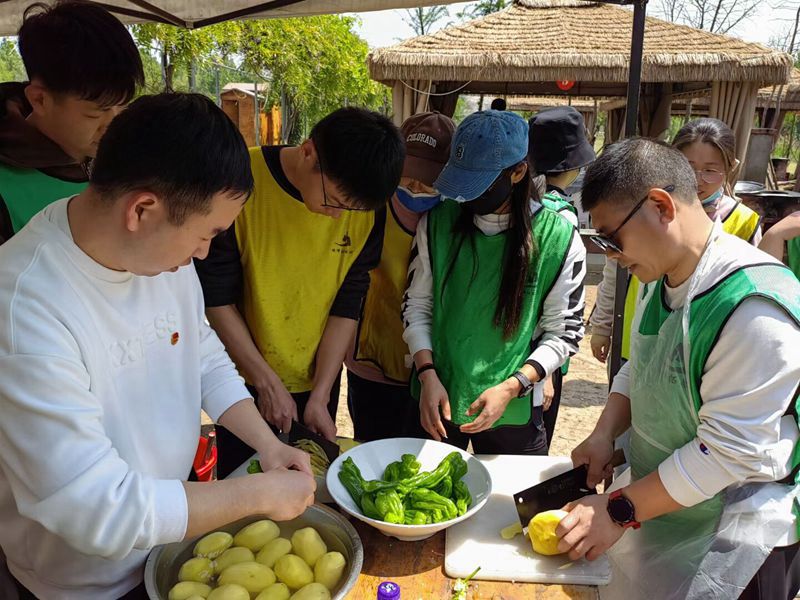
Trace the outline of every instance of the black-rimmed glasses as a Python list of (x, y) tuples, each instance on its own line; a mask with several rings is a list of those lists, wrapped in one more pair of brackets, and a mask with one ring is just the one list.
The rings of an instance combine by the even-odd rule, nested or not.
[(318, 165), (321, 179), (323, 195), (323, 207), (332, 208), (339, 210), (350, 211), (369, 211), (369, 208), (359, 207), (342, 204), (341, 202), (331, 203), (327, 194), (324, 182), (324, 173), (321, 161), (318, 156)]
[[(604, 252), (613, 252), (621, 254), (623, 252), (620, 246), (614, 240), (614, 236), (626, 225), (645, 203), (649, 197), (650, 190), (648, 194), (637, 203), (615, 230), (608, 234), (599, 235), (594, 235), (590, 237), (591, 241)], [(672, 193), (675, 189), (675, 185), (668, 185), (662, 189), (668, 193)]]

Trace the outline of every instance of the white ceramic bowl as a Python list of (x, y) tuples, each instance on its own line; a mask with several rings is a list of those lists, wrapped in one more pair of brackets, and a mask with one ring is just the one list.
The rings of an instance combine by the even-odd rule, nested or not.
[[(330, 466), (327, 476), (327, 487), (331, 496), (344, 511), (379, 530), (386, 535), (405, 541), (414, 541), (424, 539), (446, 528), (469, 518), (481, 509), (491, 494), (491, 478), (486, 468), (474, 456), (451, 445), (435, 441), (410, 438), (394, 438), (364, 443), (340, 455)], [(342, 463), (348, 457), (352, 458), (366, 480), (381, 478), (385, 467), (390, 463), (401, 459), (401, 455), (407, 453), (414, 454), (422, 464), (421, 471), (432, 471), (448, 454), (454, 451), (459, 452), (467, 462), (468, 472), (462, 479), (466, 484), (472, 496), (472, 502), (467, 512), (462, 516), (443, 522), (424, 525), (409, 525), (393, 524), (365, 517), (338, 477)]]

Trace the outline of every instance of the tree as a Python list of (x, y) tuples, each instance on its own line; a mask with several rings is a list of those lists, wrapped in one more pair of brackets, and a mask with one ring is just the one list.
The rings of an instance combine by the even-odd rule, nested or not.
[(655, 12), (665, 19), (673, 22), (686, 24), (698, 29), (702, 29), (713, 33), (724, 34), (730, 33), (741, 23), (754, 15), (760, 4), (761, 0), (657, 0)]
[(27, 79), (26, 72), (21, 58), (17, 50), (16, 43), (12, 40), (7, 38), (0, 40), (0, 81), (23, 81)]
[(426, 35), (432, 32), (432, 29), (436, 22), (449, 15), (447, 7), (440, 5), (427, 8), (419, 7), (406, 10), (407, 16), (402, 19), (412, 28), (416, 35)]
[(458, 20), (469, 20), (481, 17), (503, 9), (509, 4), (509, 0), (482, 0), (466, 7), (465, 9), (457, 14)]
[(289, 130), (285, 132), (291, 144), (299, 141), (313, 124), (332, 111), (345, 105), (358, 105), (379, 110), (388, 100), (388, 88), (370, 80), (366, 63), (368, 45), (354, 31), (355, 17), (336, 15), (323, 15), (301, 18), (254, 20), (227, 23), (226, 39), (237, 48), (243, 67), (271, 81), (267, 106), (282, 103)]
[(133, 26), (133, 34), (138, 44), (146, 50), (157, 54), (160, 59), (164, 91), (173, 91), (176, 70), (180, 68), (190, 69), (193, 62), (206, 58), (218, 45), (217, 35), (220, 28), (216, 26), (207, 27), (196, 30), (188, 30), (169, 25), (148, 23)]

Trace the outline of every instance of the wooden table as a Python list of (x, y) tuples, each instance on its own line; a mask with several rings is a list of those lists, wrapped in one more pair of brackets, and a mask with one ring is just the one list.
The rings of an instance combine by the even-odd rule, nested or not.
[[(454, 581), (446, 576), (444, 570), (445, 542), (445, 532), (441, 531), (428, 539), (417, 542), (404, 542), (384, 535), (372, 527), (356, 519), (349, 519), (361, 537), (365, 554), (363, 568), (355, 586), (347, 596), (347, 600), (375, 600), (378, 586), (383, 580), (392, 580), (401, 586), (402, 600), (450, 600)], [(561, 585), (481, 581), (473, 581), (470, 586), (468, 600), (597, 600), (597, 589), (591, 586)]]

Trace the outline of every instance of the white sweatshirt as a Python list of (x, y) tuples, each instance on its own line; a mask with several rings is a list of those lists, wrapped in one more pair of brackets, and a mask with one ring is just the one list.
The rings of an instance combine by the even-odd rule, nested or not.
[[(544, 301), (542, 315), (533, 332), (534, 349), (528, 359), (539, 364), (548, 376), (578, 351), (578, 345), (583, 336), (584, 282), (586, 271), (586, 250), (576, 229), (566, 257), (555, 283)], [(412, 249), (412, 259), (409, 269), (409, 286), (403, 302), (404, 337), (412, 356), (421, 350), (432, 350), (431, 334), (433, 302), (433, 283), (428, 246), (427, 214), (420, 219)], [(474, 224), (486, 235), (496, 235), (508, 229), (510, 220), (510, 214), (474, 216)], [(543, 404), (543, 381), (536, 384), (533, 391), (534, 407)], [(540, 203), (531, 201), (531, 212), (541, 209)]]
[(50, 205), (0, 249), (0, 541), (13, 575), (32, 592), (43, 599), (106, 600), (121, 596), (141, 582), (143, 564), (151, 547), (183, 539), (188, 521), (187, 501), (181, 481), (188, 477), (198, 443), (201, 407), (215, 420), (233, 404), (249, 396), (223, 346), (205, 322), (202, 291), (192, 266), (148, 278), (106, 269), (86, 255), (73, 243), (66, 214), (68, 199)]
[[(669, 495), (683, 506), (693, 506), (735, 483), (747, 481), (777, 481), (790, 473), (793, 448), (800, 434), (793, 416), (785, 415), (797, 391), (800, 378), (800, 327), (775, 303), (759, 298), (749, 298), (740, 304), (722, 330), (707, 360), (700, 385), (702, 404), (699, 414), (700, 423), (696, 438), (677, 450), (658, 467), (659, 475)], [(743, 265), (763, 263), (780, 263), (772, 257), (732, 235), (721, 233), (721, 251), (698, 290), (698, 294), (708, 290), (725, 276)], [(664, 286), (669, 307), (675, 310), (683, 306), (689, 284), (688, 280), (678, 287)], [(614, 380), (612, 391), (629, 397), (631, 362), (622, 367)], [(644, 300), (636, 309), (643, 310)]]

